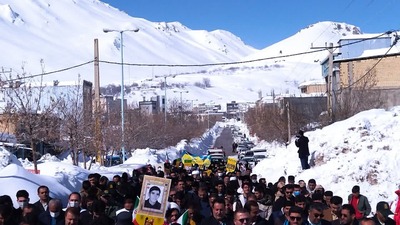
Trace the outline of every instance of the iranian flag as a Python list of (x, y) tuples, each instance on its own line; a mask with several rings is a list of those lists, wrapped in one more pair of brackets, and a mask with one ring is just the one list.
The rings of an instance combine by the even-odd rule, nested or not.
[(136, 220), (137, 209), (139, 204), (140, 198), (137, 196), (134, 206), (134, 209), (132, 215), (132, 220), (133, 224), (138, 225), (139, 225), (137, 221)]
[(177, 221), (177, 223), (179, 223), (181, 225), (186, 225), (188, 221), (188, 210), (186, 210), (179, 218)]

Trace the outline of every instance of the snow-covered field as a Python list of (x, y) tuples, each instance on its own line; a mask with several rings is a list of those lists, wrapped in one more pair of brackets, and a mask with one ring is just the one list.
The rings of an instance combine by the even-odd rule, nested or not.
[[(295, 175), (297, 182), (300, 178), (306, 181), (312, 177), (327, 190), (333, 191), (334, 195), (340, 195), (345, 201), (353, 185), (360, 185), (362, 194), (366, 195), (370, 201), (374, 212), (377, 201), (385, 200), (392, 203), (396, 198), (395, 192), (400, 184), (400, 174), (396, 173), (400, 168), (400, 105), (387, 111), (380, 108), (362, 112), (344, 121), (337, 122), (325, 128), (304, 133), (310, 140), (310, 149), (314, 166), (309, 170), (301, 171), (300, 162), (297, 155), (297, 149), (292, 141), (287, 147), (276, 143), (268, 143), (250, 136), (256, 143), (258, 147), (267, 148), (270, 156), (261, 162), (254, 168), (253, 172), (266, 178), (268, 182), (275, 182), (280, 176)], [(62, 160), (47, 156), (41, 160), (38, 166), (41, 174), (36, 176), (23, 168), (32, 169), (32, 164), (23, 160), (18, 160), (12, 155), (5, 151), (0, 151), (0, 182), (5, 185), (0, 190), (0, 195), (9, 194), (13, 199), (17, 190), (26, 189), (31, 195), (31, 202), (38, 200), (36, 193), (37, 186), (43, 184), (50, 187), (51, 196), (63, 199), (72, 191), (80, 190), (82, 181), (91, 173), (97, 172), (106, 176), (110, 176), (124, 172), (130, 172), (135, 168), (145, 164), (157, 165), (167, 160), (171, 160), (180, 156), (184, 150), (196, 154), (205, 154), (207, 148), (211, 146), (222, 130), (227, 125), (234, 124), (240, 127), (242, 132), (249, 134), (244, 123), (230, 121), (226, 123), (219, 123), (200, 138), (187, 141), (183, 140), (175, 146), (164, 150), (144, 149), (138, 149), (133, 152), (133, 156), (120, 166), (108, 167), (101, 167), (95, 164), (90, 171), (72, 165), (70, 157)]]

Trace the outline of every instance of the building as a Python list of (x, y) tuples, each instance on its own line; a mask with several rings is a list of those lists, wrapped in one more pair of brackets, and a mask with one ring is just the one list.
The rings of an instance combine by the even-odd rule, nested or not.
[(337, 49), (333, 54), (332, 69), (332, 75), (329, 74), (330, 66), (328, 57), (321, 63), (322, 69), (322, 76), (325, 80), (327, 89), (328, 97), (327, 103), (328, 111), (332, 116), (339, 111), (347, 110), (351, 109), (355, 112), (371, 108), (382, 107), (390, 107), (400, 104), (400, 53), (398, 46), (392, 47), (397, 39), (397, 37), (389, 34), (380, 35), (372, 35), (355, 35), (342, 38), (337, 44), (342, 47)]
[(302, 94), (322, 95), (326, 94), (327, 89), (325, 80), (311, 80), (313, 81), (309, 81), (301, 83), (298, 88), (300, 89)]
[(142, 99), (144, 100), (139, 102), (139, 107), (141, 112), (149, 115), (161, 112), (164, 112), (165, 108), (165, 97), (163, 96), (152, 96), (150, 100), (146, 101), (145, 97)]
[[(104, 113), (105, 113), (108, 118), (111, 114), (121, 114), (121, 99), (116, 98), (112, 95), (101, 95), (100, 98), (100, 110)], [(124, 107), (126, 110), (127, 106), (127, 101), (128, 100), (124, 99)]]
[(226, 118), (230, 119), (233, 118), (237, 118), (239, 113), (239, 103), (238, 103), (235, 101), (231, 101), (231, 103), (228, 103), (226, 104), (227, 108), (226, 114)]

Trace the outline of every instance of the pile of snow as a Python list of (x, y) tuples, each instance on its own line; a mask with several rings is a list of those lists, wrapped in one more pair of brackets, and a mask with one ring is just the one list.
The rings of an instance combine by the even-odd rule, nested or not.
[(360, 185), (362, 193), (369, 198), (373, 209), (380, 200), (391, 202), (397, 198), (394, 192), (400, 184), (400, 175), (396, 172), (400, 170), (400, 105), (387, 111), (380, 109), (375, 109), (362, 112), (346, 120), (338, 122), (318, 130), (304, 133), (310, 140), (311, 163), (315, 166), (302, 172), (294, 140), (288, 147), (275, 143), (266, 143), (262, 144), (268, 151), (269, 157), (258, 164), (252, 171), (266, 178), (268, 182), (276, 182), (280, 176), (295, 175), (297, 181), (301, 179), (306, 181), (313, 178), (327, 190), (333, 191), (334, 195), (340, 195), (347, 203), (347, 197), (354, 185)]
[[(93, 164), (90, 170), (83, 169), (83, 162), (80, 162), (80, 167), (72, 165), (72, 160), (70, 156), (64, 156), (63, 161), (49, 154), (44, 155), (38, 162), (37, 166), (39, 174), (33, 174), (34, 168), (33, 163), (25, 159), (18, 159), (4, 148), (0, 147), (0, 179), (2, 183), (10, 184), (0, 190), (0, 195), (9, 195), (15, 201), (14, 197), (17, 191), (21, 189), (27, 190), (30, 195), (31, 202), (38, 201), (37, 190), (38, 186), (45, 185), (49, 187), (50, 191), (50, 196), (54, 198), (60, 198), (66, 205), (67, 197), (71, 192), (80, 190), (83, 182), (92, 173), (98, 173), (111, 179), (114, 175), (126, 172), (131, 175), (133, 170), (142, 167), (147, 164), (157, 165), (161, 164), (167, 160), (171, 161), (182, 156), (183, 152), (187, 151), (193, 154), (204, 154), (207, 150), (215, 141), (224, 127), (222, 123), (218, 123), (209, 130), (200, 138), (195, 138), (189, 141), (183, 140), (174, 147), (160, 150), (150, 149), (137, 149), (127, 161), (123, 164), (111, 167), (105, 167), (98, 164)], [(15, 207), (19, 206), (14, 201)], [(87, 162), (88, 167), (90, 162)]]
[(0, 170), (9, 165), (10, 164), (16, 164), (20, 166), (21, 166), (21, 162), (19, 161), (18, 160), (15, 155), (6, 150), (5, 148), (1, 147), (0, 148)]

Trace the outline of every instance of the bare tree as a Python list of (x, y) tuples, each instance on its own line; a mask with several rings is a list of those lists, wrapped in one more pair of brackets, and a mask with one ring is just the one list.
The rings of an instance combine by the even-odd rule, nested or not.
[[(61, 121), (61, 135), (67, 142), (70, 149), (74, 165), (78, 165), (78, 157), (79, 151), (87, 148), (92, 139), (86, 136), (86, 127), (91, 124), (84, 120), (84, 110), (83, 103), (82, 86), (79, 78), (77, 85), (66, 87), (61, 99), (58, 105), (58, 111)], [(85, 154), (82, 155), (85, 157)]]
[(42, 79), (37, 83), (24, 72), (14, 77), (9, 77), (5, 79), (9, 84), (6, 90), (6, 100), (7, 104), (5, 108), (4, 113), (10, 120), (16, 122), (16, 135), (18, 139), (27, 142), (29, 142), (32, 149), (33, 160), (35, 173), (37, 173), (37, 151), (36, 146), (39, 142), (44, 141), (54, 143), (59, 140), (59, 133), (60, 135), (59, 124), (60, 121), (55, 112), (60, 101), (60, 98), (52, 93), (51, 88), (44, 86), (42, 80)]
[(365, 75), (354, 76), (360, 78), (346, 87), (341, 89), (336, 93), (334, 93), (337, 100), (336, 103), (337, 109), (335, 114), (337, 119), (345, 119), (350, 117), (354, 115), (359, 112), (373, 108), (377, 108), (383, 106), (383, 101), (381, 95), (381, 91), (375, 88), (377, 83), (376, 70), (367, 68)]
[(273, 107), (273, 105), (269, 104), (260, 104), (253, 108), (250, 108), (245, 115), (245, 120), (250, 130), (251, 134), (256, 135), (260, 138), (269, 141), (276, 141), (285, 142), (287, 135), (287, 122), (284, 116), (277, 107)]

